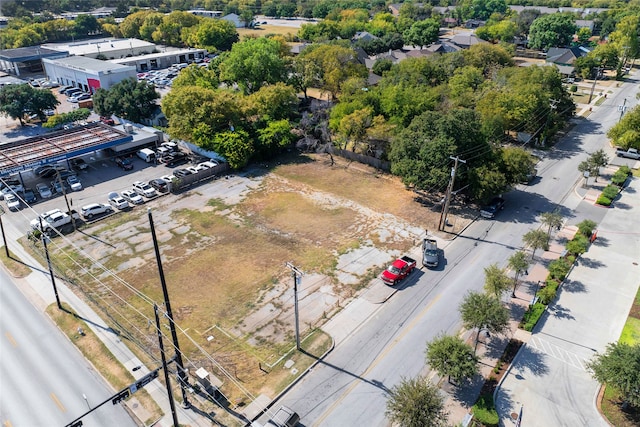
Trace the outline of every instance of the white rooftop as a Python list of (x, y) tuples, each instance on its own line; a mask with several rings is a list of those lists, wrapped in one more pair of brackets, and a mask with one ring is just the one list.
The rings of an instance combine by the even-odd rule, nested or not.
[(82, 56), (72, 56), (58, 59), (44, 59), (42, 61), (82, 71), (102, 72), (113, 71), (127, 71), (132, 69), (135, 70), (135, 67), (117, 64), (107, 61), (103, 61)]
[(42, 46), (53, 50), (66, 51), (71, 55), (83, 55), (99, 53), (108, 56), (109, 52), (120, 51), (127, 49), (133, 49), (146, 48), (152, 51), (156, 48), (155, 44), (139, 39), (131, 38), (129, 39), (112, 39), (86, 40), (69, 43), (64, 43), (46, 44)]

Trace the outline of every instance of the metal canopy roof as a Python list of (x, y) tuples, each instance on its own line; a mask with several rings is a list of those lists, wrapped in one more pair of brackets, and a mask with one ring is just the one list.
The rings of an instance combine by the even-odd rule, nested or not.
[(0, 60), (8, 61), (13, 63), (18, 62), (24, 62), (36, 60), (40, 60), (42, 58), (54, 58), (67, 56), (69, 52), (63, 52), (32, 45), (31, 47), (26, 47), (0, 50)]
[(93, 151), (110, 147), (133, 140), (131, 135), (103, 123), (97, 122), (66, 130), (54, 132), (35, 137), (0, 145), (0, 177), (46, 164), (53, 163), (85, 154)]

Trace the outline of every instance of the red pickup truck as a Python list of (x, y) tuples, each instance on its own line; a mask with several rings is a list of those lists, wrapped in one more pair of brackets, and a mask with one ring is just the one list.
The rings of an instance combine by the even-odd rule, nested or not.
[(391, 286), (395, 286), (399, 282), (408, 276), (409, 276), (416, 266), (416, 261), (408, 256), (404, 256), (401, 258), (396, 260), (382, 273), (380, 277), (382, 281), (386, 284)]

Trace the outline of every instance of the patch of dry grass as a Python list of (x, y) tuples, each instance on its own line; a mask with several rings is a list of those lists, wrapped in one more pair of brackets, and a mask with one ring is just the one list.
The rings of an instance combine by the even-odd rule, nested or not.
[(237, 31), (239, 35), (241, 40), (245, 39), (248, 37), (263, 37), (267, 36), (278, 35), (288, 37), (288, 36), (292, 37), (296, 35), (298, 31), (298, 28), (284, 26), (268, 25), (263, 25), (257, 28), (238, 28)]
[(31, 269), (26, 265), (16, 256), (9, 250), (9, 257), (7, 257), (5, 247), (0, 245), (0, 260), (5, 266), (11, 275), (16, 278), (20, 278), (25, 277), (31, 273)]

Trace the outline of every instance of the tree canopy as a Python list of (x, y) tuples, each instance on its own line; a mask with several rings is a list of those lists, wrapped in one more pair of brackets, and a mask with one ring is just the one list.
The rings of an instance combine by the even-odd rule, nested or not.
[(122, 80), (107, 90), (103, 89), (98, 89), (93, 97), (94, 109), (99, 115), (108, 116), (115, 114), (117, 116), (133, 122), (139, 122), (144, 118), (150, 118), (157, 106), (156, 101), (160, 96), (155, 90), (154, 86), (145, 81), (138, 81), (134, 78)]
[(568, 13), (555, 13), (540, 16), (531, 24), (529, 34), (529, 47), (536, 49), (547, 49), (553, 47), (564, 47), (569, 46), (577, 29), (574, 16)]
[(425, 377), (418, 377), (416, 378), (403, 378), (400, 384), (393, 387), (389, 393), (389, 397), (386, 406), (386, 415), (392, 423), (406, 427), (422, 427), (427, 426), (440, 427), (444, 427), (448, 425), (448, 415), (444, 406), (444, 399), (438, 387), (434, 385)]
[(618, 123), (611, 127), (607, 133), (607, 135), (612, 141), (614, 145), (623, 149), (634, 148), (640, 150), (640, 106), (636, 106), (625, 114), (622, 117)]
[(594, 378), (601, 383), (610, 386), (619, 391), (624, 400), (635, 407), (640, 407), (640, 345), (631, 345), (619, 342), (617, 343), (610, 343), (604, 353), (596, 355), (588, 365), (592, 372)]
[(502, 333), (508, 330), (509, 322), (509, 310), (502, 305), (500, 301), (493, 297), (483, 293), (469, 292), (464, 298), (459, 307), (459, 309), (463, 322), (464, 328), (477, 330), (475, 342), (476, 347), (482, 330), (498, 334)]
[(12, 118), (19, 120), (21, 126), (24, 126), (24, 120), (26, 116), (36, 114), (42, 121), (46, 116), (43, 111), (50, 109), (55, 109), (60, 103), (55, 96), (50, 90), (42, 89), (36, 89), (28, 84), (13, 84), (0, 87), (0, 113)]
[(453, 378), (458, 384), (474, 376), (478, 371), (478, 359), (473, 349), (457, 336), (441, 335), (427, 344), (426, 357), (427, 362), (432, 369), (442, 376), (447, 376), (449, 381)]

